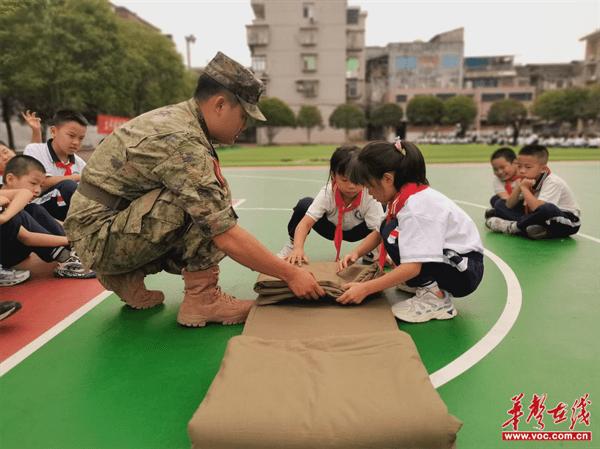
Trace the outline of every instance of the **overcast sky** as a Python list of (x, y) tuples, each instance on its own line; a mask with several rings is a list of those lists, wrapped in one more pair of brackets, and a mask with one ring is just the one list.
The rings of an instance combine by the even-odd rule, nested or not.
[[(463, 1), (433, 0), (349, 0), (348, 4), (367, 11), (366, 45), (385, 45), (390, 42), (425, 41), (439, 33), (460, 27), (465, 28), (465, 56), (500, 55), (515, 55), (517, 63), (567, 62), (584, 58), (585, 44), (578, 39), (600, 28), (600, 0), (467, 0)], [(250, 65), (250, 53), (246, 41), (245, 25), (251, 23), (253, 15), (249, 0), (111, 0), (114, 4), (126, 7), (173, 37), (180, 54), (185, 55), (185, 35), (194, 34), (197, 42), (192, 45), (192, 66), (204, 66), (219, 49), (245, 65)]]

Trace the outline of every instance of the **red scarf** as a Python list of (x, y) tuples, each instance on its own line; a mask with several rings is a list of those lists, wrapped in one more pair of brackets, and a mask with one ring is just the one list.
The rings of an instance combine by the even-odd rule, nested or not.
[[(389, 223), (399, 212), (404, 206), (409, 197), (429, 187), (427, 184), (407, 183), (402, 186), (400, 190), (396, 195), (392, 202), (388, 203), (387, 207), (386, 222)], [(383, 269), (386, 259), (387, 253), (383, 240), (380, 247), (379, 264), (380, 268)]]
[(510, 195), (511, 194), (513, 189), (512, 184), (515, 181), (519, 179), (520, 179), (518, 175), (514, 175), (513, 177), (509, 179), (504, 182), (505, 191)]
[(336, 208), (338, 209), (338, 220), (335, 231), (334, 238), (334, 243), (336, 250), (336, 260), (338, 262), (343, 238), (343, 230), (342, 226), (344, 213), (349, 212), (357, 208), (361, 203), (363, 191), (361, 190), (359, 193), (347, 207), (345, 204), (342, 195), (334, 182), (332, 188), (334, 195)]
[(66, 163), (61, 162), (63, 161), (58, 161), (54, 164), (59, 168), (61, 168), (65, 170), (63, 176), (67, 176), (72, 175), (72, 172), (71, 167), (74, 165), (73, 162), (69, 161)]

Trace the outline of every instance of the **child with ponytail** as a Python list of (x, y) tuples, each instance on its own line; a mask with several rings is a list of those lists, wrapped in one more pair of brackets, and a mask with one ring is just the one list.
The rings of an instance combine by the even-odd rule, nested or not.
[(367, 186), (369, 192), (374, 198), (387, 206), (386, 216), (381, 225), (379, 233), (369, 235), (358, 247), (339, 262), (339, 268), (343, 269), (381, 244), (380, 265), (384, 263), (387, 252), (397, 267), (380, 278), (363, 283), (351, 283), (346, 285), (346, 292), (336, 300), (342, 304), (360, 303), (368, 295), (399, 285), (412, 288), (415, 293), (410, 299), (398, 302), (391, 307), (396, 318), (409, 322), (424, 322), (433, 319), (450, 319), (458, 315), (451, 298), (468, 296), (478, 287), (483, 275), (483, 248), (477, 228), (469, 216), (446, 196), (429, 186), (424, 159), (418, 147), (410, 142), (398, 140), (394, 143), (382, 142), (371, 142), (364, 147), (352, 165), (349, 174), (351, 182)]

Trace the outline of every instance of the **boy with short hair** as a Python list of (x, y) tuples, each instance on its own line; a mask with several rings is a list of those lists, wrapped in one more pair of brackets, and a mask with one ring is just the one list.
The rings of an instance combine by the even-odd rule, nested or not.
[[(70, 247), (63, 228), (42, 206), (30, 203), (18, 210), (13, 209), (7, 214), (3, 214), (2, 227), (0, 231), (3, 251), (0, 255), (0, 264), (6, 267), (11, 267), (23, 261), (34, 251), (45, 262), (57, 261), (58, 264), (54, 271), (55, 277), (66, 278), (88, 279), (95, 277), (95, 273), (84, 269), (79, 258)], [(0, 191), (0, 195), (9, 190), (26, 189), (36, 198), (41, 192), (41, 185), (45, 178), (45, 169), (39, 161), (29, 156), (20, 155), (11, 159), (6, 167), (4, 180), (5, 184)]]
[(45, 143), (32, 143), (26, 146), (23, 154), (36, 158), (44, 167), (47, 175), (42, 185), (43, 193), (35, 202), (44, 206), (52, 216), (63, 222), (66, 217), (72, 196), (76, 189), (83, 169), (86, 165), (85, 161), (76, 154), (80, 149), (86, 134), (88, 122), (80, 113), (69, 110), (61, 110), (56, 113), (52, 120), (50, 129), (52, 137)]
[(547, 148), (539, 144), (527, 145), (521, 149), (517, 158), (518, 175), (522, 178), (505, 203), (495, 202), (495, 217), (487, 218), (486, 225), (491, 231), (504, 233), (524, 235), (532, 239), (538, 239), (564, 237), (577, 233), (581, 225), (579, 207), (571, 190), (565, 181), (550, 170), (547, 164), (549, 156)]
[(514, 151), (508, 147), (503, 147), (496, 150), (491, 156), (490, 160), (494, 175), (493, 184), (494, 194), (490, 200), (492, 208), (486, 210), (485, 215), (486, 219), (495, 215), (495, 205), (497, 201), (506, 201), (512, 192), (518, 182), (516, 155)]

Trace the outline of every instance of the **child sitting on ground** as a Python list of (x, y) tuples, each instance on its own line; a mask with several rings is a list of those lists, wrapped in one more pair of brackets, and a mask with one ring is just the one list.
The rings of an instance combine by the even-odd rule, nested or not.
[(380, 233), (373, 233), (362, 242), (357, 249), (343, 258), (339, 265), (341, 270), (383, 242), (379, 266), (383, 266), (386, 251), (397, 266), (381, 277), (362, 283), (351, 283), (346, 285), (347, 290), (336, 300), (342, 304), (361, 303), (366, 296), (403, 283), (416, 289), (416, 294), (410, 299), (398, 302), (392, 306), (392, 311), (397, 318), (408, 322), (425, 322), (433, 319), (444, 320), (451, 319), (458, 315), (451, 298), (467, 296), (476, 290), (483, 276), (483, 248), (479, 234), (473, 220), (449, 198), (429, 186), (424, 159), (418, 147), (412, 143), (397, 140), (395, 144), (384, 142), (371, 142), (360, 152), (350, 171), (350, 181), (368, 186), (369, 193), (379, 202), (387, 204), (387, 217), (381, 224)]
[[(1, 232), (2, 246), (3, 251), (0, 255), (0, 264), (5, 267), (12, 267), (22, 262), (34, 251), (45, 262), (59, 262), (54, 271), (55, 277), (66, 278), (88, 279), (95, 277), (95, 273), (84, 268), (75, 252), (71, 250), (63, 228), (59, 222), (55, 219), (41, 206), (29, 203), (17, 210), (11, 208), (10, 213), (4, 213)], [(34, 198), (41, 193), (41, 185), (45, 178), (45, 171), (43, 165), (33, 158), (28, 156), (16, 156), (8, 162), (5, 171), (4, 184), (0, 191), (0, 195), (8, 189), (26, 189), (32, 193)]]
[(80, 113), (68, 110), (57, 111), (52, 121), (51, 132), (52, 138), (45, 143), (32, 143), (26, 146), (23, 154), (34, 157), (45, 167), (46, 176), (42, 185), (42, 194), (34, 201), (45, 207), (54, 218), (64, 221), (66, 217), (72, 196), (77, 188), (81, 173), (86, 164), (76, 153), (80, 150), (82, 142), (86, 134), (88, 122)]
[(548, 166), (549, 153), (545, 146), (535, 144), (525, 146), (521, 149), (517, 158), (518, 174), (521, 178), (506, 202), (496, 202), (495, 207), (495, 216), (486, 219), (486, 226), (492, 231), (526, 236), (532, 239), (539, 239), (565, 237), (577, 233), (581, 225), (579, 207), (571, 190), (564, 180), (552, 172)]
[(0, 143), (0, 185), (4, 184), (3, 183), (3, 177), (7, 162), (14, 157), (15, 157), (16, 153), (5, 145)]
[[(309, 261), (303, 249), (305, 241), (312, 228), (323, 237), (334, 242), (336, 250), (336, 262), (339, 258), (342, 241), (356, 242), (363, 239), (372, 233), (378, 233), (378, 228), (384, 215), (382, 206), (368, 192), (363, 186), (354, 183), (349, 180), (346, 172), (351, 160), (359, 151), (358, 147), (343, 146), (336, 149), (330, 160), (330, 169), (328, 182), (317, 195), (315, 199), (308, 197), (299, 200), (293, 210), (293, 214), (288, 224), (288, 231), (290, 240), (277, 255), (293, 264), (301, 264)], [(369, 258), (365, 257), (365, 262), (373, 262), (373, 257), (372, 253)]]
[(494, 194), (489, 201), (492, 208), (487, 210), (485, 214), (486, 219), (494, 215), (494, 208), (497, 201), (506, 201), (518, 183), (518, 178), (516, 156), (515, 152), (510, 147), (502, 147), (495, 151), (491, 156), (491, 163), (494, 175), (493, 184)]

